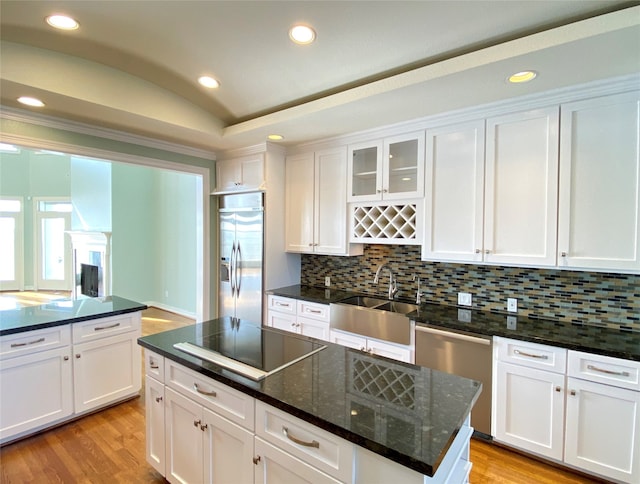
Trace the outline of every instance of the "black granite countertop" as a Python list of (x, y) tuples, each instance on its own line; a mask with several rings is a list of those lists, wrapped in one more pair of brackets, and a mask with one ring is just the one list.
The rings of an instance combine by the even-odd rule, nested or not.
[[(310, 423), (419, 472), (430, 476), (434, 474), (481, 391), (481, 384), (475, 381), (417, 366), (370, 355), (360, 351), (325, 342), (326, 348), (257, 382), (225, 369), (217, 365), (182, 352), (173, 347), (173, 343), (184, 342), (196, 343), (200, 339), (217, 332), (224, 326), (232, 326), (229, 317), (210, 321), (140, 338), (140, 345)], [(262, 331), (281, 332), (271, 328), (262, 328)], [(252, 324), (241, 320), (240, 324)]]
[(116, 296), (109, 296), (96, 298), (60, 299), (41, 305), (0, 311), (0, 336), (89, 320), (144, 310), (148, 307), (143, 304)]
[[(640, 332), (627, 329), (618, 329), (600, 326), (548, 320), (507, 314), (495, 313), (451, 306), (423, 303), (418, 311), (408, 314), (417, 324), (471, 334), (490, 336), (500, 336), (608, 356), (640, 361)], [(269, 290), (267, 293), (327, 304), (341, 300), (354, 295), (354, 293), (332, 289), (325, 294), (326, 289), (299, 285)]]

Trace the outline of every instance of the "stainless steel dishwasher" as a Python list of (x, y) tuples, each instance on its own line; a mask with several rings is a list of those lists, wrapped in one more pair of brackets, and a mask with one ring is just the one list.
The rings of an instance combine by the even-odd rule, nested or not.
[(491, 404), (492, 382), (492, 341), (491, 337), (454, 332), (416, 325), (416, 345), (415, 358), (416, 364), (422, 366), (480, 381), (483, 387), (478, 400), (471, 413), (471, 423), (475, 430), (483, 434), (487, 439), (491, 434)]

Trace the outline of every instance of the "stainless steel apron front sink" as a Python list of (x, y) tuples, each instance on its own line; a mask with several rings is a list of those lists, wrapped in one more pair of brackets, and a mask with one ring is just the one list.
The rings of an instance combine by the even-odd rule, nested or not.
[(396, 301), (360, 296), (355, 296), (336, 303), (330, 304), (330, 328), (403, 345), (411, 345), (415, 326), (407, 315), (417, 309), (416, 305)]

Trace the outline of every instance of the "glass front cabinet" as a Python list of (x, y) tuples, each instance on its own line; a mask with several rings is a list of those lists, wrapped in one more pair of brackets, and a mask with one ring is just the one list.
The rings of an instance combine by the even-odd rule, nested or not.
[(351, 202), (364, 201), (396, 200), (422, 197), (424, 192), (424, 161), (425, 137), (424, 132), (415, 132), (387, 138), (383, 140), (355, 144), (349, 146), (348, 200)]

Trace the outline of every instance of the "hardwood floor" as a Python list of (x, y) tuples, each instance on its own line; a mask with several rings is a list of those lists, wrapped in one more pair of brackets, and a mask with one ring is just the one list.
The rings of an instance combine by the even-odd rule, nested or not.
[[(166, 481), (145, 461), (145, 400), (143, 375), (143, 387), (140, 397), (0, 448), (0, 484), (47, 483), (162, 483)], [(493, 444), (472, 439), (471, 448), (471, 460), (473, 464), (470, 479), (471, 483), (539, 483), (543, 484), (604, 482), (585, 477), (544, 463)], [(154, 308), (143, 311), (142, 334), (147, 335), (194, 323), (193, 320)], [(46, 298), (52, 295), (40, 295), (30, 298), (22, 292), (20, 297), (25, 305), (37, 298)], [(18, 297), (0, 292), (0, 303), (4, 297)]]

